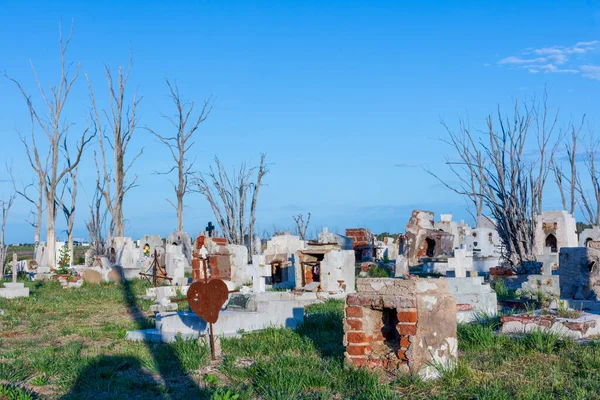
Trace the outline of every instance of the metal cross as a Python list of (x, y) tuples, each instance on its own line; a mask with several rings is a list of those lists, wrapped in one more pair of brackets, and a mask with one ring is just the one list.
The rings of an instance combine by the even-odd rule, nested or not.
[(209, 237), (211, 237), (213, 236), (212, 233), (215, 229), (215, 228), (212, 223), (213, 222), (209, 222), (207, 227), (205, 228), (207, 232)]

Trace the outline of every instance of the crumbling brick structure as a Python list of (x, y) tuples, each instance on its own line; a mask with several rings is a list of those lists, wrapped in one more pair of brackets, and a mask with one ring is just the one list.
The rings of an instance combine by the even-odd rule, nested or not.
[(586, 300), (600, 300), (600, 249), (588, 246), (589, 247), (577, 247), (571, 248), (563, 247), (560, 251), (559, 260), (560, 270), (560, 276), (559, 281), (561, 298), (565, 299)]
[(366, 278), (357, 280), (357, 294), (347, 295), (344, 324), (344, 343), (346, 350), (345, 356), (347, 361), (356, 367), (381, 368), (393, 371), (398, 370), (427, 379), (435, 378), (439, 375), (438, 366), (450, 367), (456, 364), (457, 356), (457, 338), (456, 305), (452, 296), (448, 291), (448, 282), (444, 279), (419, 279)]
[(373, 233), (369, 230), (364, 228), (358, 228), (356, 229), (346, 229), (346, 236), (353, 240), (353, 248), (356, 254), (356, 262), (365, 262), (373, 260), (374, 252), (374, 237)]
[(414, 210), (406, 227), (407, 256), (410, 266), (418, 265), (420, 259), (445, 256), (451, 256), (453, 252), (454, 242), (454, 235), (450, 233), (434, 228), (434, 213), (429, 211)]
[(223, 238), (214, 238), (201, 235), (196, 238), (194, 245), (192, 264), (192, 277), (193, 281), (204, 279), (204, 275), (200, 253), (200, 249), (204, 246), (209, 253), (209, 263), (208, 267), (211, 278), (215, 278), (227, 280), (231, 279), (231, 255), (230, 251), (227, 247), (227, 240)]

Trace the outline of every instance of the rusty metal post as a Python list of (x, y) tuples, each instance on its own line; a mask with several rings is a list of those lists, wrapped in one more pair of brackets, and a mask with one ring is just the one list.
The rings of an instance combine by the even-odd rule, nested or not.
[[(214, 340), (213, 323), (209, 321), (209, 338), (210, 342), (211, 358), (212, 360), (216, 360), (215, 349)], [(207, 256), (207, 258), (203, 260), (203, 268), (205, 284), (209, 282), (207, 267), (209, 263), (209, 256)]]

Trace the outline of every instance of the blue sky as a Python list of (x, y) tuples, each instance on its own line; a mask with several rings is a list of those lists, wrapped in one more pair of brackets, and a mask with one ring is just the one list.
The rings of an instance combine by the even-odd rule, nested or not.
[[(591, 123), (596, 123), (600, 92), (600, 1), (513, 2), (449, 1), (408, 2), (304, 1), (206, 1), (172, 2), (150, 1), (2, 1), (0, 7), (0, 70), (20, 80), (29, 92), (37, 94), (29, 63), (31, 59), (45, 84), (56, 81), (58, 24), (76, 21), (69, 59), (81, 62), (82, 72), (87, 72), (102, 104), (105, 96), (104, 63), (115, 69), (128, 61), (130, 48), (135, 56), (130, 87), (144, 97), (139, 110), (141, 125), (168, 132), (160, 113), (172, 113), (164, 77), (177, 81), (184, 98), (198, 102), (211, 95), (215, 98), (213, 113), (200, 129), (196, 147), (198, 170), (205, 171), (216, 153), (226, 165), (238, 165), (243, 161), (257, 163), (261, 152), (266, 152), (272, 165), (259, 201), (259, 229), (292, 229), (294, 214), (312, 212), (312, 229), (327, 226), (333, 231), (362, 225), (376, 231), (402, 231), (413, 207), (454, 214), (456, 219), (468, 219), (464, 201), (444, 188), (423, 171), (423, 166), (446, 175), (443, 159), (451, 150), (438, 140), (445, 135), (440, 118), (455, 126), (458, 117), (468, 115), (473, 126), (483, 127), (486, 117), (499, 104), (509, 107), (513, 99), (539, 95), (547, 85), (552, 101), (566, 118), (586, 113)], [(167, 151), (147, 132), (139, 128), (131, 147), (146, 149), (132, 172), (139, 175), (139, 186), (131, 191), (125, 201), (126, 234), (135, 237), (148, 233), (166, 234), (176, 227), (175, 212), (165, 200), (171, 189), (166, 179), (151, 172), (169, 168)], [(12, 160), (16, 174), (26, 181), (32, 176), (16, 131), (29, 129), (25, 104), (9, 81), (0, 80), (0, 161)], [(83, 187), (79, 201), (76, 236), (87, 237), (84, 225), (96, 173), (91, 150), (82, 165), (81, 179)], [(193, 235), (214, 218), (203, 197), (190, 195), (184, 224)], [(30, 206), (19, 200), (11, 214), (7, 232), (8, 241), (31, 241), (32, 229), (24, 223)], [(84, 78), (79, 80), (68, 105), (68, 117), (81, 128), (90, 103)], [(559, 206), (557, 195), (549, 195), (546, 208)], [(2, 182), (0, 192), (9, 194), (11, 186)]]

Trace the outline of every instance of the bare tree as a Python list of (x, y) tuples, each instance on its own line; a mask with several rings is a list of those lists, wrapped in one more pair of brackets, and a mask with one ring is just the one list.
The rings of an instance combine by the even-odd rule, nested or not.
[(536, 166), (537, 172), (532, 171), (530, 177), (532, 180), (533, 190), (537, 195), (537, 203), (533, 204), (534, 208), (533, 213), (538, 216), (543, 210), (543, 192), (549, 173), (552, 168), (555, 153), (562, 140), (562, 133), (558, 133), (558, 139), (554, 135), (559, 116), (559, 110), (552, 112), (548, 103), (548, 97), (547, 92), (545, 89), (543, 95), (541, 104), (538, 104), (534, 98), (531, 106), (532, 122), (537, 144), (537, 150), (536, 154), (539, 158)]
[(104, 188), (102, 186), (103, 182), (98, 179), (96, 183), (94, 195), (93, 195), (90, 206), (90, 217), (88, 221), (86, 221), (86, 225), (92, 244), (95, 254), (98, 255), (105, 254), (106, 250), (106, 222), (108, 210), (102, 207), (104, 200), (102, 193)]
[(7, 247), (5, 241), (5, 230), (8, 217), (11, 208), (17, 195), (12, 194), (7, 200), (3, 199), (0, 200), (0, 209), (2, 218), (0, 224), (0, 260), (1, 272), (0, 278), (3, 278), (5, 273), (5, 268), (7, 253)]
[[(125, 158), (137, 125), (137, 107), (142, 98), (134, 94), (130, 105), (126, 105), (125, 100), (126, 87), (130, 74), (132, 63), (131, 57), (127, 69), (119, 67), (117, 80), (115, 84), (109, 67), (105, 67), (105, 72), (110, 100), (110, 110), (102, 110), (106, 123), (102, 119), (96, 103), (94, 94), (90, 80), (86, 74), (93, 110), (93, 118), (96, 128), (99, 132), (98, 137), (98, 142), (100, 150), (100, 164), (94, 156), (99, 177), (106, 183), (100, 186), (102, 190), (102, 195), (112, 219), (111, 226), (113, 236), (120, 237), (124, 236), (124, 228), (123, 205), (125, 195), (131, 188), (136, 187), (137, 175), (127, 184), (126, 179), (131, 167), (143, 152), (143, 147), (126, 165)], [(113, 159), (112, 164), (109, 160), (109, 150), (111, 150)]]
[[(63, 212), (67, 223), (67, 233), (68, 241), (67, 245), (70, 253), (70, 261), (72, 266), (74, 251), (74, 226), (77, 194), (79, 165), (69, 171), (69, 176), (64, 179), (62, 192), (60, 197), (56, 200)], [(63, 151), (67, 166), (70, 166), (72, 161), (71, 159), (66, 141), (63, 141)], [(66, 203), (64, 200), (64, 195), (65, 189), (70, 195), (70, 202)]]
[(581, 123), (577, 128), (572, 122), (569, 126), (570, 136), (570, 141), (564, 143), (565, 152), (567, 157), (568, 167), (568, 171), (565, 172), (562, 166), (554, 159), (551, 166), (560, 195), (563, 209), (574, 215), (577, 202), (576, 198), (577, 192), (577, 185), (579, 181), (576, 160), (576, 155), (579, 141), (579, 137), (585, 120), (585, 114), (582, 119)]
[[(44, 197), (44, 181), (39, 180), (39, 175), (36, 175), (34, 181), (26, 185), (21, 181), (17, 186), (17, 181), (13, 175), (12, 166), (7, 166), (7, 169), (11, 178), (14, 190), (16, 194), (22, 197), (34, 207), (34, 211), (31, 211), (26, 221), (30, 225), (35, 229), (34, 243), (38, 244), (40, 240), (40, 236), (44, 209), (43, 205)], [(35, 187), (35, 194), (28, 193), (29, 189)], [(35, 164), (31, 164), (32, 167), (35, 171)]]
[(175, 128), (176, 132), (171, 136), (162, 135), (148, 127), (145, 128), (150, 132), (162, 143), (167, 146), (173, 159), (174, 165), (171, 169), (160, 174), (168, 175), (175, 171), (177, 175), (177, 179), (176, 183), (171, 182), (176, 196), (176, 205), (169, 199), (166, 200), (176, 209), (178, 222), (178, 231), (183, 231), (184, 197), (189, 191), (189, 183), (190, 179), (193, 175), (193, 171), (195, 160), (191, 160), (188, 156), (189, 152), (195, 143), (193, 140), (193, 135), (198, 129), (201, 123), (206, 120), (212, 109), (210, 98), (204, 101), (198, 116), (190, 121), (190, 117), (194, 110), (195, 102), (190, 102), (182, 101), (177, 84), (173, 85), (166, 79), (171, 99), (176, 107), (176, 114), (175, 118), (162, 114)]
[(600, 226), (600, 179), (596, 164), (596, 160), (600, 146), (600, 140), (595, 138), (591, 130), (588, 135), (588, 144), (584, 146), (585, 153), (584, 164), (590, 181), (592, 192), (592, 198), (586, 190), (579, 174), (577, 177), (576, 191), (578, 192), (580, 205), (584, 218), (588, 224)]
[[(459, 181), (460, 193), (464, 195), (472, 204), (474, 211), (473, 213), (470, 208), (467, 209), (475, 221), (483, 214), (484, 198), (482, 194), (482, 187), (484, 183), (483, 174), (483, 168), (486, 164), (484, 157), (484, 152), (478, 146), (473, 137), (470, 125), (467, 120), (459, 119), (459, 134), (454, 133), (444, 121), (440, 121), (442, 125), (446, 130), (450, 139), (443, 139), (442, 141), (450, 145), (456, 149), (459, 157), (459, 161), (453, 161), (446, 156), (446, 163), (451, 171)], [(447, 183), (441, 182), (448, 187)], [(429, 170), (428, 172), (433, 175)]]
[[(229, 243), (243, 245), (247, 245), (249, 249), (254, 249), (253, 245), (255, 228), (257, 202), (260, 188), (262, 184), (262, 179), (269, 171), (265, 160), (267, 155), (262, 153), (259, 167), (248, 168), (244, 162), (237, 172), (235, 168), (230, 176), (216, 156), (214, 163), (216, 167), (210, 166), (210, 172), (205, 175), (201, 173), (195, 178), (196, 191), (204, 195), (211, 207), (221, 230)], [(247, 195), (250, 188), (252, 192), (252, 199), (249, 208), (250, 215), (247, 221), (246, 214), (248, 210)], [(256, 171), (256, 178), (255, 183), (250, 180)]]
[(306, 233), (310, 222), (311, 214), (312, 213), (308, 213), (306, 222), (305, 223), (303, 214), (298, 214), (297, 216), (293, 216), (294, 222), (295, 220), (297, 233), (299, 235), (301, 240), (306, 240)]
[[(84, 129), (77, 143), (72, 163), (66, 166), (62, 166), (60, 144), (67, 140), (69, 130), (73, 127), (73, 123), (68, 123), (63, 113), (71, 90), (79, 75), (80, 65), (76, 66), (74, 75), (70, 75), (71, 64), (67, 65), (66, 60), (66, 53), (72, 37), (72, 27), (68, 38), (64, 41), (61, 28), (59, 42), (60, 48), (61, 70), (59, 86), (50, 85), (50, 94), (44, 89), (32, 64), (32, 68), (45, 108), (39, 109), (33, 103), (30, 97), (18, 81), (6, 75), (4, 75), (16, 85), (26, 102), (30, 114), (31, 124), (31, 132), (30, 143), (25, 136), (21, 136), (29, 161), (40, 181), (44, 182), (43, 189), (46, 206), (46, 230), (47, 248), (49, 254), (55, 254), (55, 221), (57, 213), (57, 207), (56, 198), (58, 185), (80, 162), (84, 149), (94, 136), (89, 129)], [(37, 125), (46, 136), (48, 148), (45, 160), (40, 155), (40, 148), (36, 139), (35, 129)], [(50, 268), (54, 268), (55, 261), (53, 257), (49, 257)]]
[[(487, 119), (487, 129), (482, 138), (478, 139), (462, 122), (459, 135), (449, 130), (450, 142), (459, 156), (459, 161), (446, 161), (449, 167), (459, 180), (459, 184), (455, 187), (428, 170), (428, 172), (449, 188), (457, 193), (467, 196), (475, 201), (481, 197), (483, 209), (488, 211), (495, 220), (498, 232), (505, 247), (507, 261), (516, 269), (522, 262), (535, 260), (534, 236), (537, 213), (543, 208), (542, 196), (550, 164), (553, 158), (556, 145), (549, 146), (553, 141), (555, 118), (548, 119), (545, 100), (542, 105), (532, 102), (530, 106), (521, 107), (516, 100), (512, 115), (503, 116), (499, 106), (495, 119), (490, 115)], [(535, 124), (535, 131), (538, 142), (538, 152), (544, 152), (545, 156), (532, 160), (528, 158), (525, 148), (532, 124)], [(553, 121), (550, 125), (545, 120)]]

